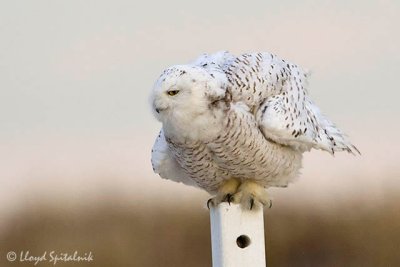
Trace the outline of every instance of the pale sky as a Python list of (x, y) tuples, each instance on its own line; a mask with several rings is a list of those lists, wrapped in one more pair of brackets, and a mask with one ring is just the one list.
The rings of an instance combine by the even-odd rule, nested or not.
[[(221, 50), (228, 50), (233, 53), (264, 51), (272, 52), (312, 71), (309, 91), (320, 108), (347, 133), (364, 154), (359, 159), (340, 154), (334, 159), (319, 152), (306, 156), (304, 175), (320, 175), (320, 166), (329, 165), (327, 177), (343, 176), (346, 171), (362, 176), (366, 173), (379, 175), (384, 172), (400, 174), (397, 155), (400, 145), (398, 139), (400, 109), (397, 102), (400, 97), (398, 78), (400, 71), (400, 31), (400, 1), (264, 1), (158, 1), (39, 1), (3, 1), (0, 5), (0, 158), (4, 165), (0, 167), (1, 195), (12, 195), (38, 182), (46, 184), (50, 178), (54, 183), (49, 188), (62, 184), (73, 191), (75, 187), (69, 181), (79, 180), (79, 185), (102, 183), (92, 178), (101, 173), (104, 177), (121, 175), (121, 188), (131, 180), (140, 183), (139, 175), (150, 181), (154, 191), (160, 183), (170, 188), (175, 186), (159, 181), (150, 171), (149, 152), (160, 125), (152, 116), (147, 99), (153, 83), (163, 69), (173, 64), (180, 64), (190, 61), (204, 52), (211, 53)], [(371, 187), (376, 187), (376, 181), (371, 179)], [(340, 191), (342, 182), (338, 177)]]

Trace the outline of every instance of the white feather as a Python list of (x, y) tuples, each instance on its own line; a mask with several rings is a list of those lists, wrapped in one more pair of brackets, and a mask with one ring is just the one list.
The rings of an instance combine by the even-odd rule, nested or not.
[(308, 74), (298, 66), (269, 53), (260, 53), (244, 54), (237, 57), (225, 51), (210, 55), (205, 54), (189, 64), (170, 67), (164, 71), (155, 84), (151, 97), (151, 103), (154, 114), (163, 126), (153, 148), (152, 155), (153, 168), (161, 177), (191, 185), (196, 185), (214, 194), (225, 180), (233, 177), (242, 181), (251, 180), (264, 187), (275, 186), (285, 186), (296, 177), (301, 167), (302, 153), (313, 148), (322, 149), (332, 153), (339, 151), (358, 152), (341, 131), (326, 117), (322, 115), (319, 109), (312, 101), (308, 93)]

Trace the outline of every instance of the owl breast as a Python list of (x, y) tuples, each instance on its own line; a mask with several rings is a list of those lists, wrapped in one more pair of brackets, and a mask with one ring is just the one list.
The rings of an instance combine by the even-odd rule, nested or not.
[(207, 142), (203, 142), (196, 140), (187, 140), (184, 142), (178, 142), (172, 138), (165, 136), (171, 153), (178, 163), (185, 171), (190, 178), (200, 187), (211, 193), (215, 193), (223, 181), (230, 178), (237, 178), (242, 180), (251, 179), (255, 180), (261, 185), (265, 187), (276, 186), (285, 186), (296, 177), (301, 167), (301, 153), (288, 147), (277, 144), (265, 138), (258, 126), (253, 114), (248, 111), (242, 104), (232, 104), (231, 108), (222, 122), (223, 126), (221, 131), (215, 139)]

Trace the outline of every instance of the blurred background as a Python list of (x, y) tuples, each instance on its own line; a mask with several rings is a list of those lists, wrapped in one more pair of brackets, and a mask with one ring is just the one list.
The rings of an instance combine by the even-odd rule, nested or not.
[[(33, 262), (8, 262), (5, 255), (10, 251), (29, 251), (33, 255), (42, 255), (44, 251), (92, 253), (95, 261), (88, 263), (57, 263), (58, 266), (211, 266), (209, 215), (204, 203), (210, 197), (200, 190), (161, 179), (151, 171), (150, 150), (161, 126), (152, 116), (148, 103), (148, 96), (153, 84), (163, 69), (171, 65), (185, 63), (204, 53), (226, 50), (237, 54), (254, 51), (269, 51), (311, 70), (310, 93), (317, 104), (351, 139), (363, 155), (336, 154), (333, 158), (327, 153), (316, 151), (305, 154), (302, 175), (286, 189), (270, 189), (275, 204), (264, 212), (268, 266), (400, 266), (400, 212), (399, 109), (400, 33), (400, 1), (264, 1), (240, 2), (207, 0), (193, 2), (174, 0), (161, 2), (121, 0), (112, 1), (2, 1), (0, 7), (0, 266), (33, 266)], [(39, 266), (52, 265), (43, 261)]]

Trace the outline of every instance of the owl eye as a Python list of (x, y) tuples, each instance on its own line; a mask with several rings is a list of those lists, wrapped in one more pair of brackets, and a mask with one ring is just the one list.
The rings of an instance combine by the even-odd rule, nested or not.
[(171, 90), (166, 93), (170, 96), (174, 96), (179, 93), (179, 90)]

